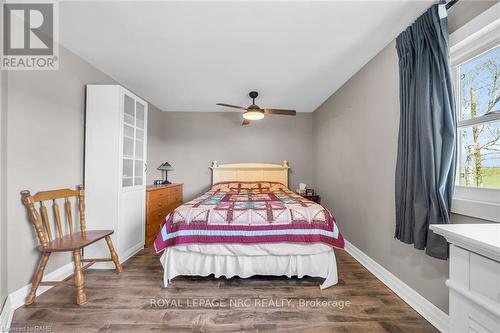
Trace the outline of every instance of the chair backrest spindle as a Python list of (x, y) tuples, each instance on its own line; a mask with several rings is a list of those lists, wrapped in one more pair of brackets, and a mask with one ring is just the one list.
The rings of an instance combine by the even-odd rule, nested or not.
[(78, 187), (77, 185), (78, 197), (79, 205), (80, 225), (80, 229), (83, 234), (86, 230), (85, 210), (84, 197), (84, 187), (83, 185), (79, 185)]
[(54, 217), (55, 219), (56, 225), (58, 232), (59, 237), (63, 237), (63, 233), (62, 228), (60, 214), (59, 207), (55, 199), (53, 199), (53, 205), (52, 203)]
[(44, 224), (46, 233), (49, 241), (53, 240), (52, 239), (52, 234), (50, 225), (50, 221), (48, 217), (47, 209), (43, 202), (44, 201), (40, 201), (40, 211), (43, 224)]
[(71, 202), (67, 197), (65, 200), (65, 209), (67, 222), (69, 226), (70, 233), (73, 233), (74, 231), (72, 215), (72, 207)]

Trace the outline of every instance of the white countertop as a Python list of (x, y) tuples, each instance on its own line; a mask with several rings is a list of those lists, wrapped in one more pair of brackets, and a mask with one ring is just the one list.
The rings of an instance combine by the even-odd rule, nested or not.
[(500, 223), (489, 223), (487, 224), (438, 224), (430, 225), (430, 229), (434, 231), (437, 234), (444, 236), (448, 242), (484, 256), (500, 262)]

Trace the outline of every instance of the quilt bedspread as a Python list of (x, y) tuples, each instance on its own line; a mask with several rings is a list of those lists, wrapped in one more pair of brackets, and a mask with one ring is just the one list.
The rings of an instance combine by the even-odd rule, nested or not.
[(203, 195), (180, 206), (167, 216), (155, 241), (154, 246), (157, 253), (162, 251), (167, 247), (183, 244), (212, 243), (230, 243), (245, 244), (268, 243), (323, 243), (333, 247), (344, 248), (344, 241), (332, 215), (327, 209), (294, 193), (281, 183), (267, 182), (224, 182), (213, 185), (211, 189)]

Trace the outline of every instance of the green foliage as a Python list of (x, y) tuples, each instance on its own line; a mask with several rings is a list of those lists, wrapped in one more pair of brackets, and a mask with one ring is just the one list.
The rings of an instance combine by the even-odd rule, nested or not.
[[(500, 188), (500, 167), (483, 167), (482, 169), (483, 171), (481, 176), (482, 180), (481, 187), (488, 188)], [(463, 186), (467, 186), (464, 170), (460, 170), (459, 184), (457, 185)]]

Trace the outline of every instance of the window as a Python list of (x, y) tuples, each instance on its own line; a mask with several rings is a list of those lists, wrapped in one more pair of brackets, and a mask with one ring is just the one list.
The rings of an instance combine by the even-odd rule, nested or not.
[(470, 216), (495, 222), (500, 222), (500, 36), (498, 29), (500, 22), (498, 11), (500, 4), (496, 4), (451, 34), (449, 39), (452, 67), (455, 80), (454, 85), (457, 110), (457, 147), (458, 153), (456, 183), (451, 211), (458, 214)]
[(461, 186), (500, 189), (500, 45), (457, 66), (456, 72), (457, 78), (456, 90), (457, 96), (458, 128), (458, 175), (457, 184)]

